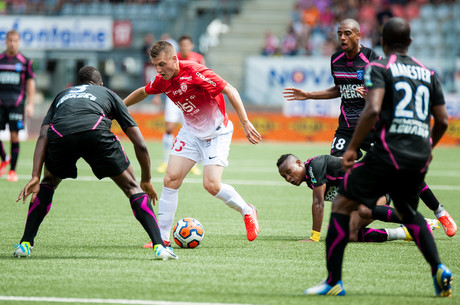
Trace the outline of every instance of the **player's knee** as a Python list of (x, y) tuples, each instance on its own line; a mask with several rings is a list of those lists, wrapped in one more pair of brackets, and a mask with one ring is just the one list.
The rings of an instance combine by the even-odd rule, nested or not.
[(372, 214), (370, 209), (366, 206), (362, 205), (360, 205), (358, 209), (358, 213), (360, 217), (366, 219), (370, 219), (372, 218)]
[(163, 183), (164, 186), (173, 189), (177, 189), (181, 186), (182, 180), (182, 178), (178, 175), (171, 174), (167, 173), (164, 178)]
[(214, 196), (218, 194), (220, 190), (221, 187), (220, 183), (218, 183), (215, 181), (208, 180), (203, 182), (203, 185), (206, 191), (210, 193), (210, 194)]

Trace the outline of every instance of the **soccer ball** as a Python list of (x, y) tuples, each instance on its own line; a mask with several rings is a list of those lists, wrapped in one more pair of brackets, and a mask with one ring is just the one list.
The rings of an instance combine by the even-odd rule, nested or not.
[(198, 246), (201, 242), (204, 236), (204, 230), (200, 222), (193, 218), (183, 218), (176, 223), (173, 229), (173, 238), (176, 244), (182, 248), (194, 248)]

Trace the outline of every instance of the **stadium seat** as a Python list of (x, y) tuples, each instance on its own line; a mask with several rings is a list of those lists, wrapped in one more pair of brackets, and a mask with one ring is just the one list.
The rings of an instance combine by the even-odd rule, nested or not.
[(70, 15), (74, 14), (74, 5), (70, 3), (65, 3), (60, 11), (60, 14), (63, 15)]
[(435, 7), (435, 14), (439, 21), (440, 20), (444, 20), (448, 19), (452, 17), (452, 9), (454, 8), (446, 4), (440, 4)]
[(435, 19), (435, 12), (433, 6), (429, 4), (422, 6), (420, 10), (420, 16), (425, 20), (432, 20), (434, 17)]

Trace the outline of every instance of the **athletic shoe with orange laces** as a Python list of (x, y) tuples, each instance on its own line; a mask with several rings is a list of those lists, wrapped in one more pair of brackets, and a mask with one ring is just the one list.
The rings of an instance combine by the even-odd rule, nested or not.
[(18, 177), (15, 171), (14, 170), (10, 170), (7, 177), (7, 180), (11, 182), (16, 182), (18, 181)]
[(455, 235), (457, 230), (457, 226), (455, 222), (448, 212), (446, 211), (445, 210), (445, 215), (439, 217), (438, 219), (441, 223), (443, 226), (445, 233), (450, 237), (454, 236)]
[(249, 241), (253, 241), (257, 236), (259, 231), (259, 227), (257, 217), (257, 212), (256, 208), (252, 205), (249, 204), (252, 210), (253, 211), (249, 214), (244, 215), (244, 220), (246, 228), (247, 234), (247, 238)]

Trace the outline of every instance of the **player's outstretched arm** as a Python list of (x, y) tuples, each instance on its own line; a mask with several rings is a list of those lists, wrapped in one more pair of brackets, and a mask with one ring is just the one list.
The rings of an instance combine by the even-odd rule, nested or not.
[(135, 104), (145, 99), (149, 94), (146, 93), (144, 87), (140, 87), (127, 96), (123, 101), (126, 106), (130, 106)]
[(228, 83), (222, 91), (228, 98), (233, 107), (237, 113), (245, 134), (247, 138), (252, 144), (256, 144), (260, 141), (263, 141), (259, 133), (248, 119), (247, 114), (240, 96), (238, 92), (234, 87), (229, 84)]
[(27, 117), (29, 118), (33, 117), (34, 113), (35, 96), (36, 88), (36, 84), (34, 79), (29, 79), (26, 81), (27, 101), (27, 102), (25, 110)]
[(311, 234), (309, 238), (305, 240), (300, 240), (307, 242), (318, 242), (320, 238), (320, 234), (324, 216), (324, 196), (326, 188), (326, 183), (320, 186), (316, 186), (313, 190), (312, 214), (312, 221), (313, 221)]
[(150, 169), (151, 171), (149, 152), (143, 137), (138, 127), (137, 126), (134, 126), (126, 128), (125, 133), (133, 144), (136, 156), (141, 168), (141, 181), (140, 185), (143, 191), (147, 193), (154, 204), (158, 198), (157, 194), (150, 181), (151, 179)]
[(288, 87), (284, 89), (283, 93), (284, 99), (285, 97), (287, 101), (299, 100), (316, 99), (330, 99), (340, 97), (340, 94), (337, 88), (338, 87), (333, 86), (325, 90), (309, 92), (304, 91), (300, 89), (292, 87)]
[(40, 188), (39, 184), (45, 157), (46, 149), (48, 144), (48, 140), (47, 133), (50, 125), (43, 125), (41, 128), (39, 137), (37, 141), (34, 153), (33, 162), (32, 178), (31, 179), (20, 193), (16, 201), (17, 202), (22, 198), (24, 203), (29, 195), (32, 194), (31, 199), (32, 203), (35, 199), (35, 198), (38, 193)]

